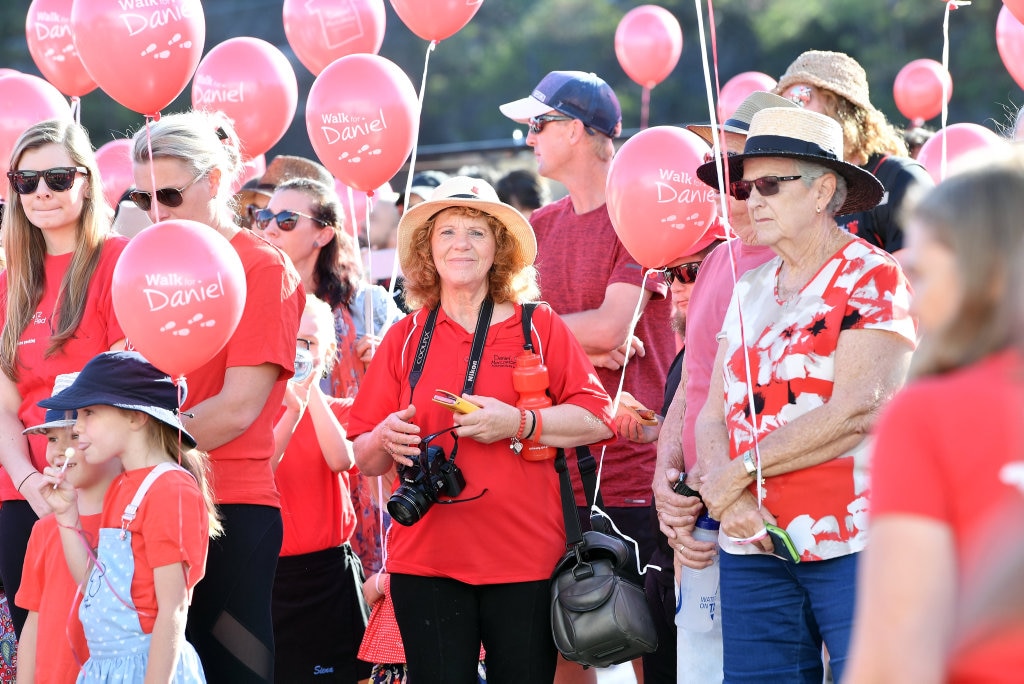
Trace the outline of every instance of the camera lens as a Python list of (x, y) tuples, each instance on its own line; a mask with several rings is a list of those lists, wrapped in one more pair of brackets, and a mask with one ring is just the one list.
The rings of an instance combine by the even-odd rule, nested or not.
[(404, 526), (411, 526), (420, 520), (430, 507), (432, 502), (428, 500), (419, 488), (402, 484), (388, 500), (387, 509), (394, 521)]

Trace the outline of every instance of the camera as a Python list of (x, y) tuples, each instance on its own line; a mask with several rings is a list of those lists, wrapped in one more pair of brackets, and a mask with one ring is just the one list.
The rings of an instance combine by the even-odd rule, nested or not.
[[(463, 473), (454, 463), (458, 446), (458, 436), (450, 428), (428, 436), (420, 441), (418, 461), (414, 466), (399, 466), (398, 473), (402, 482), (389, 499), (386, 508), (394, 521), (404, 526), (410, 526), (418, 522), (441, 496), (456, 497), (462, 492), (466, 484)], [(437, 436), (450, 432), (455, 441), (449, 461), (442, 447), (430, 444)]]

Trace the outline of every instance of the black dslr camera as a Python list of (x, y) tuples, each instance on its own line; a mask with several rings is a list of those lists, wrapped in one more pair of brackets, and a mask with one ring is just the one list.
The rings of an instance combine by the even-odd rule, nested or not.
[[(405, 526), (411, 526), (421, 519), (440, 496), (455, 497), (462, 492), (466, 484), (464, 474), (454, 463), (458, 447), (458, 435), (450, 428), (430, 435), (422, 439), (419, 445), (418, 463), (412, 466), (399, 466), (397, 471), (402, 483), (390, 498), (387, 504), (388, 512), (396, 522)], [(442, 447), (429, 445), (434, 438), (450, 432), (454, 439), (450, 461), (446, 456)]]

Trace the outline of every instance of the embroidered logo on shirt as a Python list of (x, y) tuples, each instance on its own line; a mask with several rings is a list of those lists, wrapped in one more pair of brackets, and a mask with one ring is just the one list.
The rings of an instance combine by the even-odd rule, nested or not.
[(516, 364), (515, 356), (496, 354), (492, 357), (491, 364), (492, 368), (514, 368)]

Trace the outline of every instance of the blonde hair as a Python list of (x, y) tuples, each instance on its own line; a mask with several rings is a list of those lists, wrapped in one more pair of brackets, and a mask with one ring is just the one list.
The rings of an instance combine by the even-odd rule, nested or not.
[(333, 367), (336, 360), (335, 354), (338, 350), (337, 339), (335, 332), (335, 315), (329, 304), (312, 294), (307, 294), (303, 314), (311, 316), (316, 323), (320, 335), (317, 340), (324, 359), (325, 369), (329, 372)]
[(843, 131), (845, 160), (859, 166), (864, 166), (872, 154), (890, 155), (906, 157), (909, 153), (905, 140), (897, 128), (887, 121), (883, 113), (876, 109), (860, 107), (843, 97), (827, 89), (818, 88), (824, 102), (826, 113), (840, 124)]
[[(162, 452), (166, 453), (169, 459), (179, 464), (195, 478), (201, 492), (208, 513), (210, 538), (215, 538), (223, 534), (223, 527), (208, 478), (209, 467), (209, 458), (205, 452), (195, 448), (190, 448), (181, 441), (177, 428), (150, 416), (148, 422), (151, 438)], [(138, 413), (129, 409), (118, 409), (125, 412)]]
[(924, 337), (912, 360), (912, 375), (921, 376), (943, 373), (967, 366), (1007, 347), (1013, 342), (1014, 322), (1021, 312), (1019, 290), (1015, 288), (1020, 257), (1024, 248), (1024, 226), (1019, 219), (1024, 213), (1024, 158), (1012, 154), (993, 163), (990, 154), (984, 164), (951, 176), (927, 192), (909, 212), (909, 217), (934, 240), (952, 251), (962, 287), (959, 309), (945, 328)]
[[(30, 127), (20, 136), (11, 155), (9, 168), (16, 171), (25, 152), (49, 145), (59, 145), (65, 150), (74, 165), (85, 167), (89, 172), (84, 182), (88, 184), (79, 218), (73, 255), (57, 291), (57, 306), (51, 317), (55, 324), (46, 352), (50, 356), (61, 350), (74, 335), (84, 316), (89, 285), (98, 263), (105, 239), (110, 235), (110, 209), (101, 190), (99, 170), (91, 143), (85, 129), (72, 121), (55, 119), (41, 122)], [(37, 310), (45, 288), (44, 275), (45, 244), (41, 231), (29, 221), (21, 202), (13, 192), (9, 191), (2, 224), (7, 271), (6, 324), (0, 336), (0, 368), (13, 382), (18, 380), (18, 343)]]
[(423, 307), (430, 308), (437, 306), (440, 300), (441, 282), (433, 261), (430, 240), (435, 221), (441, 213), (447, 212), (471, 218), (484, 218), (494, 234), (496, 247), (493, 262), (488, 274), (489, 295), (495, 303), (531, 301), (539, 296), (536, 271), (532, 265), (528, 265), (519, 257), (516, 240), (501, 221), (487, 213), (473, 207), (456, 206), (443, 209), (432, 216), (420, 226), (414, 229), (409, 239), (411, 246), (411, 267), (406, 270), (405, 302), (412, 309)]

